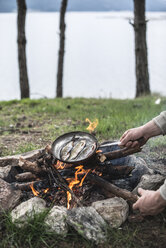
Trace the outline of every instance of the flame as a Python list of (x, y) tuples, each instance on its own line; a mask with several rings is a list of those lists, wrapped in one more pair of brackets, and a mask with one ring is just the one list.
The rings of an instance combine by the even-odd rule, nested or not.
[(59, 170), (63, 170), (65, 166), (66, 165), (62, 162), (58, 160), (56, 164), (55, 163), (54, 167)]
[[(32, 191), (35, 196), (39, 196), (40, 195), (40, 191), (39, 193), (38, 191), (34, 189), (33, 182), (30, 186), (30, 187)], [(43, 189), (43, 193), (45, 193), (46, 194), (49, 190), (49, 188), (45, 188), (47, 189)]]
[[(75, 178), (69, 178), (65, 179), (69, 182), (69, 188), (72, 190), (74, 186), (75, 185), (79, 184), (79, 187), (81, 187), (87, 175), (90, 170), (91, 169), (85, 170), (83, 169), (83, 165), (81, 165), (74, 168), (78, 170), (75, 173)], [(67, 209), (69, 209), (70, 205), (71, 198), (71, 194), (68, 190), (67, 193)], [(81, 182), (78, 178), (78, 174), (79, 175), (81, 174), (85, 174), (83, 178), (82, 177)]]
[(96, 120), (92, 122), (87, 118), (84, 120), (87, 122), (89, 122), (89, 126), (86, 128), (91, 134), (97, 126), (98, 124), (98, 119), (94, 119)]
[(101, 153), (103, 151), (101, 150), (97, 150), (96, 153)]
[(33, 184), (31, 184), (30, 187), (34, 195), (37, 196), (39, 195), (39, 192), (34, 189)]

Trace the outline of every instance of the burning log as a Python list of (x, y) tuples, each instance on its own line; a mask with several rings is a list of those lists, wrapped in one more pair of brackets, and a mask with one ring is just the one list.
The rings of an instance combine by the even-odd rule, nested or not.
[(138, 196), (134, 194), (127, 190), (123, 189), (120, 188), (116, 186), (96, 175), (89, 174), (88, 177), (89, 180), (94, 183), (101, 187), (107, 191), (111, 192), (112, 193), (116, 196), (120, 197), (132, 203), (134, 203), (138, 200)]
[(113, 151), (102, 154), (103, 153), (98, 153), (98, 157), (100, 162), (104, 162), (106, 159), (110, 159), (111, 160), (123, 157), (136, 153), (140, 152), (143, 149), (139, 147), (135, 147), (133, 148), (125, 148), (118, 150)]
[(35, 175), (30, 172), (24, 172), (26, 173), (17, 174), (15, 177), (15, 178), (18, 182), (31, 181), (36, 180), (37, 179), (36, 175)]
[(36, 184), (34, 183), (38, 183), (41, 181), (31, 181), (33, 182), (20, 183), (22, 184), (18, 183), (15, 183), (13, 184), (15, 188), (19, 189), (23, 191), (31, 191), (31, 187), (29, 186)]
[(107, 165), (99, 166), (97, 167), (97, 171), (102, 172), (103, 177), (104, 176), (108, 176), (111, 179), (123, 178), (129, 175), (135, 167), (133, 166), (121, 165), (117, 165), (111, 166), (113, 165), (109, 165), (105, 164)]
[[(80, 207), (83, 206), (79, 200), (75, 195), (74, 193), (69, 187), (66, 182), (61, 175), (57, 169), (53, 166), (49, 167), (49, 170), (56, 184), (60, 187), (67, 192), (69, 192), (73, 198)], [(58, 180), (57, 177), (56, 179), (54, 175), (55, 173), (58, 177)]]

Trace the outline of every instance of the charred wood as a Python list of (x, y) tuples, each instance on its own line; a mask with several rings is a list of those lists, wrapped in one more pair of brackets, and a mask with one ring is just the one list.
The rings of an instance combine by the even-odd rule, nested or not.
[[(117, 150), (110, 152), (102, 154), (97, 155), (99, 156), (99, 159), (102, 163), (103, 162), (107, 159), (111, 159), (110, 160), (119, 158), (123, 157), (136, 153), (140, 152), (143, 149), (139, 147), (136, 147), (132, 148), (125, 148), (118, 150)], [(101, 161), (100, 157), (104, 158), (101, 160), (103, 161)]]
[[(67, 192), (67, 191), (70, 192), (71, 195), (77, 204), (77, 205), (82, 206), (83, 206), (82, 204), (71, 189), (69, 187), (67, 183), (63, 177), (61, 175), (57, 169), (53, 166), (50, 167), (52, 168), (49, 168), (50, 171), (53, 176), (54, 176), (54, 179), (57, 185)], [(58, 176), (58, 180), (57, 177), (56, 179), (54, 175), (57, 175)]]
[(31, 191), (30, 185), (35, 185), (33, 184), (38, 183), (41, 181), (31, 181), (33, 182), (19, 183), (14, 183), (12, 184), (14, 187), (23, 191)]
[(19, 161), (19, 165), (23, 170), (34, 173), (35, 174), (39, 174), (45, 171), (46, 171), (45, 166), (41, 167), (39, 166), (37, 162), (33, 162), (23, 159), (25, 158), (20, 157)]
[(25, 173), (17, 174), (15, 177), (15, 179), (19, 182), (29, 181), (33, 181), (37, 179), (37, 176), (30, 172), (23, 172)]
[(114, 179), (123, 178), (129, 175), (135, 167), (133, 166), (129, 166), (123, 165), (125, 166), (119, 165), (113, 166), (109, 165), (111, 166), (99, 166), (97, 167), (97, 171), (103, 172), (102, 173), (103, 177), (104, 175), (109, 177), (110, 179)]
[(88, 181), (89, 180), (95, 184), (96, 184), (104, 189), (112, 193), (116, 196), (120, 197), (132, 203), (134, 203), (138, 200), (138, 196), (134, 194), (127, 190), (123, 189), (120, 188), (108, 182), (100, 177), (96, 175), (89, 174), (87, 177), (88, 177)]

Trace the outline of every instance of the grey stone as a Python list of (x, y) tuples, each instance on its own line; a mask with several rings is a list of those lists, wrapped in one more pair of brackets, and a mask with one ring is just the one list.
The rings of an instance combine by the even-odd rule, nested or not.
[(128, 189), (126, 190), (132, 191), (137, 185), (140, 181), (141, 177), (145, 174), (153, 174), (153, 170), (149, 168), (148, 167), (146, 163), (142, 158), (132, 155), (124, 158), (122, 158), (118, 159), (124, 162), (124, 164), (125, 164), (129, 166), (134, 166), (134, 168), (131, 173), (127, 178), (118, 179), (114, 180), (112, 180), (112, 183), (121, 188)]
[(61, 235), (66, 236), (67, 232), (68, 232), (68, 228), (66, 220), (67, 214), (67, 209), (65, 207), (59, 206), (54, 206), (49, 213), (45, 220), (45, 222), (51, 229), (53, 231), (57, 234)]
[(29, 200), (24, 202), (19, 205), (14, 209), (13, 209), (11, 213), (12, 221), (20, 227), (25, 226), (29, 218), (33, 219), (34, 215), (43, 212), (46, 208), (46, 203), (43, 199), (36, 197), (34, 197), (30, 199)]
[(120, 227), (123, 222), (127, 219), (129, 211), (129, 207), (127, 203), (124, 199), (116, 197), (115, 197), (104, 200), (92, 203), (92, 207), (94, 207), (98, 213), (102, 216), (104, 220), (108, 222), (110, 226), (116, 228)]
[(161, 175), (158, 174), (154, 175), (153, 175), (146, 174), (142, 176), (140, 181), (138, 185), (134, 188), (133, 193), (137, 194), (137, 192), (138, 188), (142, 188), (146, 190), (156, 190), (164, 183), (165, 177)]
[(8, 177), (9, 174), (11, 170), (11, 166), (9, 164), (8, 166), (2, 167), (0, 167), (0, 178), (5, 179), (7, 177)]
[(6, 182), (2, 179), (0, 177), (0, 212), (3, 212), (14, 208), (19, 202), (22, 194), (20, 190), (17, 190), (10, 185), (10, 184)]
[(81, 235), (85, 238), (97, 244), (102, 243), (106, 241), (107, 225), (105, 221), (103, 219), (97, 212), (93, 207), (80, 207), (78, 208), (73, 208), (72, 210), (68, 210), (67, 219), (67, 223), (71, 226)]
[[(140, 157), (136, 157), (135, 155), (131, 155), (130, 157), (129, 155), (128, 162), (127, 164), (133, 166), (131, 165), (135, 166), (135, 170), (138, 170), (141, 176), (144, 174), (153, 174), (153, 170), (148, 167), (147, 164), (144, 159)], [(132, 172), (133, 174), (133, 171)]]

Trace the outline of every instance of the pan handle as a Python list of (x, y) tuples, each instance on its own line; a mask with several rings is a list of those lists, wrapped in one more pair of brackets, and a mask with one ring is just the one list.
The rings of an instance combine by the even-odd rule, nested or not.
[[(142, 147), (146, 142), (145, 138), (143, 137), (138, 138), (140, 139), (135, 140), (131, 140), (131, 142), (137, 141), (138, 143), (137, 147)], [(123, 147), (124, 147), (124, 146), (123, 145)], [(130, 147), (129, 146), (129, 148), (130, 148)]]
[[(107, 143), (99, 146), (100, 147), (112, 146), (117, 145), (121, 148), (124, 148), (124, 146), (122, 146), (120, 141), (116, 141), (116, 142)], [(142, 147), (145, 143), (145, 139), (146, 138), (142, 137), (137, 140), (135, 141), (138, 141), (138, 147)]]

